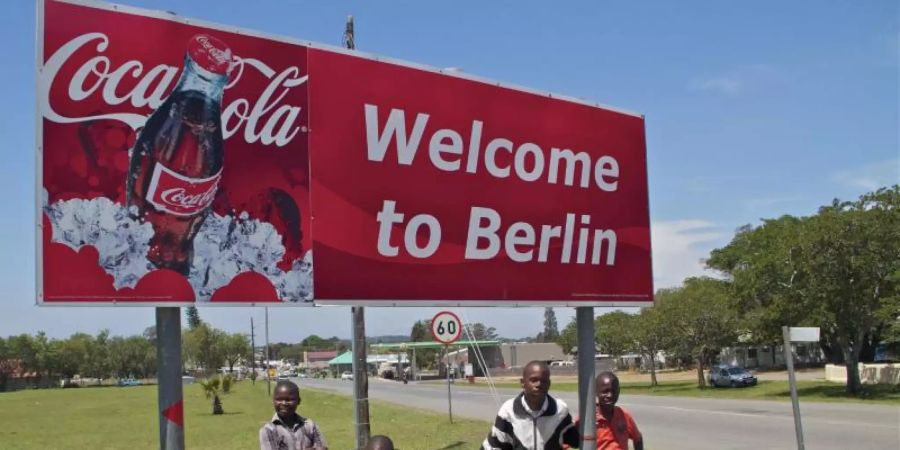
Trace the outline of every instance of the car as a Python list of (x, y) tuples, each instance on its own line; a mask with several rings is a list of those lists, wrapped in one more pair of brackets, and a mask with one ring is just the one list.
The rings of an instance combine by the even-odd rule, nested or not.
[(282, 373), (277, 376), (278, 381), (279, 380), (289, 380), (290, 376), (290, 374), (288, 373)]
[(341, 380), (353, 380), (353, 376), (352, 372), (346, 371), (341, 374)]
[(758, 381), (757, 377), (744, 368), (736, 366), (719, 365), (710, 368), (708, 379), (710, 386), (715, 387), (740, 387), (753, 386), (757, 385)]
[(298, 375), (299, 378), (308, 378), (308, 375), (304, 372), (300, 373)]
[(138, 386), (142, 385), (141, 381), (137, 380), (133, 378), (124, 378), (118, 380), (118, 386), (124, 387), (131, 386)]
[(196, 381), (194, 376), (185, 375), (183, 376), (182, 377), (182, 383), (185, 384), (192, 384)]

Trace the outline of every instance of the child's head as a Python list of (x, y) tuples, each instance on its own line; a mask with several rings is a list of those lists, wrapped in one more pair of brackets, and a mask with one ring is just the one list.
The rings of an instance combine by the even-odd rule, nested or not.
[(542, 405), (546, 398), (550, 387), (550, 370), (546, 363), (541, 361), (530, 361), (523, 369), (522, 377), (520, 381), (526, 401), (533, 407)]
[(365, 448), (367, 450), (394, 450), (394, 445), (391, 439), (386, 436), (382, 435), (376, 435), (371, 438), (368, 442)]
[(618, 378), (614, 373), (607, 371), (603, 371), (597, 375), (595, 384), (597, 403), (602, 409), (610, 409), (616, 405), (620, 393), (619, 380)]
[(300, 402), (299, 388), (296, 384), (288, 380), (281, 380), (276, 383), (273, 395), (273, 405), (278, 416), (283, 419), (293, 418), (294, 415)]

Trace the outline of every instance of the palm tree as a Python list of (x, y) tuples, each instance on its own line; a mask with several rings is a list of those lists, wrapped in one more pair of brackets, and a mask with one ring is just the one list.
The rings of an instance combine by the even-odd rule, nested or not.
[(222, 388), (223, 383), (219, 376), (199, 381), (199, 383), (203, 389), (207, 399), (212, 398), (213, 402), (212, 406), (213, 408), (212, 413), (215, 415), (220, 415), (224, 413), (220, 398), (220, 396), (225, 392)]

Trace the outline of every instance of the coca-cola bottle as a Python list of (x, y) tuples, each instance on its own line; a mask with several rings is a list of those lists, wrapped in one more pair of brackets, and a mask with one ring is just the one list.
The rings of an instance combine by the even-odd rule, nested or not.
[(174, 90), (161, 106), (149, 117), (132, 150), (126, 186), (126, 202), (131, 215), (153, 225), (154, 232), (147, 258), (159, 268), (167, 268), (188, 276), (193, 254), (193, 241), (208, 213), (218, 188), (222, 173), (224, 156), (221, 123), (221, 104), (223, 92), (232, 64), (231, 50), (221, 41), (208, 35), (196, 35), (189, 40), (184, 61), (184, 70)]

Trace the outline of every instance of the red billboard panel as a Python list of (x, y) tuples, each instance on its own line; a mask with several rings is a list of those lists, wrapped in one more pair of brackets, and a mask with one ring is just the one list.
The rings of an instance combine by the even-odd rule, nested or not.
[(143, 11), (47, 0), (42, 6), (38, 61), (40, 226), (38, 298), (42, 304), (283, 304), (338, 303), (420, 305), (639, 305), (652, 301), (644, 120), (640, 116), (335, 49), (325, 49)]
[(381, 304), (416, 305), (429, 298), (429, 304), (596, 304), (639, 304), (651, 301), (652, 290), (644, 125), (642, 117), (458, 77), (319, 49), (310, 49), (311, 70), (329, 75), (310, 79), (312, 195), (317, 301), (342, 303), (366, 299)]
[(241, 302), (310, 303), (312, 296), (310, 208), (309, 204), (307, 48), (278, 41), (136, 13), (99, 6), (48, 1), (43, 3), (38, 60), (39, 144), (40, 254), (39, 301), (45, 304), (99, 303), (146, 304)]

